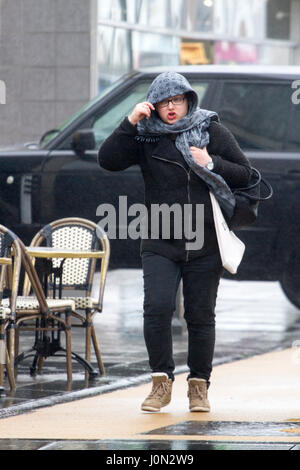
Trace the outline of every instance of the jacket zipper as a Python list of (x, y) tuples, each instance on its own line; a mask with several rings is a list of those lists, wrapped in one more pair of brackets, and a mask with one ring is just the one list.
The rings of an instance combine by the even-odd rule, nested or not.
[[(190, 190), (190, 174), (191, 168), (188, 172), (188, 179), (187, 190), (188, 194), (189, 212), (189, 220), (188, 224), (189, 230), (190, 233), (191, 225), (191, 216), (192, 216), (191, 212), (191, 208), (190, 203), (191, 205)], [(189, 254), (189, 250), (186, 250), (186, 263), (188, 260)], [(190, 235), (190, 234), (191, 233), (187, 234)], [(188, 239), (190, 239), (189, 236)]]
[[(169, 163), (175, 164), (179, 166), (186, 172), (187, 176), (187, 188), (188, 202), (190, 206), (190, 200), (191, 200), (190, 195), (190, 173), (191, 169), (190, 168), (188, 172), (184, 167), (184, 166), (177, 162), (174, 162), (164, 158), (153, 155), (152, 156), (152, 157)], [(189, 229), (190, 231), (191, 221), (191, 216), (190, 207), (189, 208)], [(188, 261), (189, 254), (189, 250), (186, 250), (186, 261)]]

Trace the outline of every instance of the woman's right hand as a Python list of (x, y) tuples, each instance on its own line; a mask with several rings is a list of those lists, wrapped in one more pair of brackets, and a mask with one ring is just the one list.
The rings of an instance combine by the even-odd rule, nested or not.
[(143, 102), (137, 104), (132, 112), (128, 117), (128, 118), (132, 125), (136, 125), (140, 120), (144, 118), (149, 119), (151, 112), (155, 110), (155, 109), (152, 103), (148, 102)]

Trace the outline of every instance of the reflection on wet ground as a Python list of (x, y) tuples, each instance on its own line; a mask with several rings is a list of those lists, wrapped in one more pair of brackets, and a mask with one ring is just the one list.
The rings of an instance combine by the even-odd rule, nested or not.
[(17, 440), (9, 439), (4, 439), (1, 443), (0, 449), (11, 450), (43, 450), (47, 451), (54, 450), (70, 450), (74, 451), (78, 450), (123, 451), (135, 451), (134, 456), (137, 451), (173, 451), (180, 451), (184, 452), (189, 451), (216, 450), (236, 450), (234, 451), (252, 450), (256, 451), (261, 450), (300, 450), (300, 445), (287, 443), (283, 443), (235, 442), (201, 441), (159, 440), (116, 440), (112, 441), (108, 440), (83, 441), (65, 440), (58, 441), (40, 440), (31, 440), (21, 439)]
[(226, 421), (185, 421), (174, 425), (152, 430), (145, 434), (158, 435), (189, 435), (193, 436), (198, 435), (229, 436), (282, 436), (283, 426), (287, 432), (294, 431), (299, 435), (299, 422), (290, 422), (286, 423), (278, 422), (254, 422)]
[[(142, 331), (143, 287), (142, 271), (138, 270), (114, 270), (109, 272), (106, 285), (103, 313), (96, 316), (94, 322), (107, 374), (87, 383), (82, 367), (73, 361), (73, 381), (71, 390), (67, 390), (66, 377), (66, 366), (64, 358), (49, 357), (44, 363), (43, 373), (34, 377), (29, 376), (30, 359), (20, 365), (17, 383), (17, 389), (14, 393), (6, 389), (6, 396), (0, 399), (0, 418), (43, 406), (69, 401), (86, 396), (90, 396), (147, 381), (150, 373)], [(285, 297), (278, 283), (274, 282), (234, 281), (221, 279), (216, 311), (217, 332), (214, 365), (264, 353), (271, 350), (288, 348), (300, 343), (300, 312)], [(186, 372), (187, 334), (182, 318), (177, 318), (173, 344), (177, 372)], [(72, 350), (84, 356), (84, 330), (77, 328), (72, 331)], [(93, 443), (85, 443), (86, 447), (111, 449), (113, 444), (93, 440)], [(32, 347), (32, 336), (23, 334), (20, 351)], [(31, 446), (43, 447), (49, 445), (44, 442), (31, 442)], [(96, 358), (92, 353), (92, 362), (96, 369)], [(170, 449), (166, 440), (160, 446)], [(131, 442), (126, 442), (122, 448), (130, 448)], [(0, 448), (4, 448), (5, 440), (1, 441)], [(24, 439), (24, 448), (30, 444)], [(151, 446), (151, 441), (147, 441), (147, 446)], [(193, 448), (193, 443), (189, 440), (189, 445)], [(243, 445), (235, 444), (236, 449)]]

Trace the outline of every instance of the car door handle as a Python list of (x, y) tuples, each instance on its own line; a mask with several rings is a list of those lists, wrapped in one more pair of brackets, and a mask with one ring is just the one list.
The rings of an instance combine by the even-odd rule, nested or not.
[(290, 170), (289, 169), (288, 174), (294, 176), (298, 176), (299, 178), (300, 174), (300, 168), (299, 170), (297, 169), (293, 169), (295, 170)]

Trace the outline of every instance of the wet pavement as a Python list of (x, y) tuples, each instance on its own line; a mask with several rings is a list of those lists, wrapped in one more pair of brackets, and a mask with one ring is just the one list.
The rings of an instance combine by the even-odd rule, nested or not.
[[(150, 373), (142, 331), (142, 313), (143, 295), (142, 274), (141, 270), (111, 270), (108, 274), (104, 299), (103, 313), (96, 316), (94, 322), (105, 368), (106, 374), (88, 382), (81, 366), (73, 361), (73, 381), (71, 391), (67, 387), (65, 358), (50, 357), (44, 362), (43, 373), (34, 377), (29, 375), (30, 360), (20, 364), (16, 392), (6, 391), (6, 397), (0, 398), (0, 418), (19, 415), (25, 412), (102, 394), (149, 382)], [(221, 279), (216, 311), (217, 332), (214, 365), (229, 363), (271, 351), (280, 350), (300, 345), (300, 311), (291, 305), (282, 292), (278, 283), (274, 282), (234, 281)], [(202, 442), (190, 440), (157, 440), (153, 431), (153, 439), (139, 439), (138, 443), (131, 440), (103, 440), (83, 441), (10, 439), (0, 436), (0, 450), (29, 449), (53, 450), (84, 449), (112, 450), (155, 449), (177, 449), (181, 450), (222, 449), (233, 450), (256, 449), (299, 450), (299, 444), (292, 442), (240, 442)], [(186, 371), (187, 333), (182, 319), (175, 319), (174, 324), (174, 354), (177, 375)], [(84, 355), (83, 329), (78, 328), (72, 330), (72, 349), (77, 353)], [(20, 351), (32, 347), (32, 335), (22, 337)], [(213, 431), (213, 435), (224, 432), (224, 426), (230, 426), (229, 422), (219, 422)], [(184, 421), (179, 432), (189, 435), (191, 422)], [(179, 431), (170, 427), (163, 431), (170, 438)], [(212, 423), (206, 423), (206, 427), (198, 432), (210, 433)], [(276, 423), (269, 423), (271, 431), (276, 436)], [(259, 424), (258, 428), (252, 427), (252, 435), (257, 435)], [(96, 369), (96, 358), (92, 353), (92, 362)], [(244, 423), (240, 423), (241, 432), (245, 433)]]
[(207, 450), (232, 451), (259, 451), (263, 450), (274, 451), (300, 450), (300, 445), (291, 443), (281, 443), (275, 442), (271, 443), (249, 442), (231, 442), (193, 441), (151, 440), (140, 440), (136, 441), (128, 440), (95, 440), (91, 441), (75, 440), (67, 440), (53, 441), (49, 440), (3, 439), (1, 445), (1, 450), (40, 450), (49, 451), (53, 450), (57, 451), (62, 450), (72, 451), (83, 450), (87, 451), (91, 450), (106, 451), (132, 451), (132, 456), (137, 451), (180, 451), (184, 452), (191, 451), (203, 451)]

